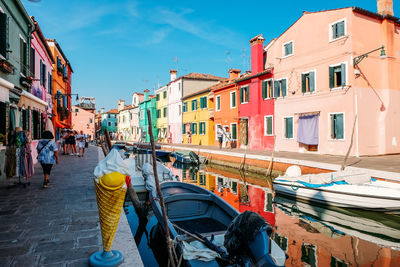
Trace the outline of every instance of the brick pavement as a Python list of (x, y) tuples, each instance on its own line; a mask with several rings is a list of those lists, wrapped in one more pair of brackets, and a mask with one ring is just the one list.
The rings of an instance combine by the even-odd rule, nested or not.
[(102, 249), (99, 220), (93, 182), (93, 171), (98, 162), (98, 147), (89, 147), (84, 159), (74, 156), (61, 156), (59, 165), (53, 167), (49, 189), (42, 189), (43, 177), (42, 170), (38, 164), (35, 169), (35, 175), (30, 179), (31, 185), (25, 188), (19, 187), (7, 189), (7, 185), (12, 181), (5, 181), (0, 183), (0, 266), (88, 266), (89, 255)]

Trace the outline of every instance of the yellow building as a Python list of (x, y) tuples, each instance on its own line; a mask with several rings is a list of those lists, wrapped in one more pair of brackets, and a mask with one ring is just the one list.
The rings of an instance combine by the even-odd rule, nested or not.
[[(197, 145), (214, 145), (214, 123), (213, 112), (214, 104), (211, 98), (210, 93), (213, 87), (209, 87), (209, 88), (202, 90), (182, 98), (182, 121), (183, 125), (182, 129), (183, 137), (183, 143), (186, 144), (191, 143)], [(191, 141), (189, 136), (191, 135)]]
[(156, 100), (157, 118), (158, 140), (158, 142), (162, 142), (166, 143), (167, 142), (168, 134), (168, 116), (167, 111), (168, 113), (168, 94), (167, 85), (155, 90), (156, 96)]

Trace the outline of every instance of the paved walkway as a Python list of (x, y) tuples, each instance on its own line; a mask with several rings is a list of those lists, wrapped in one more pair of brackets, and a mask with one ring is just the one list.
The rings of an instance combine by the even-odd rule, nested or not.
[[(349, 157), (346, 163), (347, 166), (369, 169), (385, 172), (400, 174), (400, 154), (395, 155), (375, 156)], [(338, 164), (340, 167), (344, 160), (344, 156), (340, 156), (324, 155), (311, 152), (304, 153), (288, 152), (275, 152), (274, 155), (275, 160), (279, 159), (283, 161), (286, 159), (293, 162), (298, 161), (319, 163), (315, 166), (324, 165), (333, 167)], [(186, 149), (191, 149), (196, 152), (200, 149), (203, 151), (205, 150), (209, 152), (224, 153), (228, 155), (231, 153), (236, 153), (245, 154), (245, 149), (238, 148), (234, 149), (224, 149), (220, 150), (217, 146), (205, 146), (181, 144), (164, 144), (163, 147), (171, 147), (175, 149), (183, 148)], [(271, 151), (247, 150), (247, 155), (270, 157), (272, 153)]]
[(93, 182), (93, 171), (99, 160), (98, 148), (90, 146), (84, 158), (73, 156), (61, 156), (59, 165), (54, 166), (50, 181), (50, 188), (42, 190), (43, 177), (42, 170), (38, 164), (35, 169), (35, 175), (30, 179), (31, 185), (25, 188), (19, 187), (6, 189), (11, 180), (0, 183), (0, 266), (88, 266), (88, 259), (91, 254), (102, 249), (99, 220)]

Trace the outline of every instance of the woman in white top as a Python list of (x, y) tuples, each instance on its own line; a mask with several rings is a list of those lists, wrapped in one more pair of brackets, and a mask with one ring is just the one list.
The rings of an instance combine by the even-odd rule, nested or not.
[(81, 130), (79, 135), (76, 136), (77, 143), (79, 151), (79, 155), (78, 156), (82, 157), (84, 156), (85, 148), (86, 137), (82, 130)]

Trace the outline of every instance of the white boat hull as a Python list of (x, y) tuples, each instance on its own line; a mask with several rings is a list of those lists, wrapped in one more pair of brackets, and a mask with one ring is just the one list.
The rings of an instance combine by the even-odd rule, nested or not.
[(348, 184), (340, 185), (336, 184), (331, 186), (321, 187), (308, 187), (298, 182), (279, 180), (274, 180), (274, 188), (276, 192), (282, 194), (299, 199), (340, 207), (365, 209), (376, 210), (400, 210), (400, 184), (381, 181), (375, 181), (359, 185), (352, 185)]

